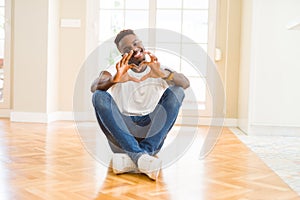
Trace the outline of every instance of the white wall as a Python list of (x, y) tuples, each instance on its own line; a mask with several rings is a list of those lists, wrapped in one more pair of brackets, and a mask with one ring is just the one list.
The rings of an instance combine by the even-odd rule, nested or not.
[(46, 97), (47, 89), (46, 85), (47, 75), (47, 64), (48, 18), (48, 0), (26, 0), (28, 1), (20, 0), (15, 0), (14, 3), (13, 30), (14, 28), (13, 37), (13, 78), (12, 82), (13, 88), (13, 108), (14, 112), (33, 112), (35, 113), (46, 112), (47, 107), (46, 106), (47, 101)]
[(300, 81), (299, 77), (300, 73), (300, 61), (299, 57), (300, 53), (300, 32), (287, 30), (286, 25), (292, 20), (300, 15), (300, 0), (257, 0), (256, 4), (256, 29), (255, 53), (254, 57), (255, 61), (254, 65), (255, 69), (254, 86), (255, 94), (253, 98), (254, 109), (253, 110), (253, 124), (263, 124), (285, 126), (300, 126), (300, 93), (299, 91)]
[[(241, 55), (241, 60), (240, 65), (241, 69), (240, 80), (240, 92), (239, 96), (240, 102), (240, 118), (244, 119), (248, 117), (248, 134), (265, 134), (269, 128), (276, 132), (276, 127), (281, 127), (280, 131), (284, 134), (290, 134), (285, 128), (283, 132), (282, 127), (291, 129), (294, 134), (300, 135), (300, 133), (296, 131), (295, 127), (300, 127), (300, 96), (299, 89), (300, 81), (299, 77), (300, 73), (300, 50), (299, 46), (300, 42), (300, 31), (295, 31), (287, 30), (286, 26), (300, 15), (300, 0), (253, 0), (252, 10), (248, 0), (243, 0), (243, 19)], [(247, 100), (250, 105), (247, 106)]]
[(78, 28), (72, 28), (60, 27), (60, 60), (59, 67), (60, 65), (59, 74), (59, 110), (65, 112), (73, 112), (73, 98), (76, 81), (79, 72), (82, 67), (85, 60), (86, 40), (85, 29), (86, 31), (86, 4), (87, 0), (60, 0), (60, 19), (76, 19), (81, 21), (81, 26)]

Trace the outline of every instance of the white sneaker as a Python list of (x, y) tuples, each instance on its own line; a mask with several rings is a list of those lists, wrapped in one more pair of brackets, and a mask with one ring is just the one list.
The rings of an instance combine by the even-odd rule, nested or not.
[(141, 172), (147, 175), (150, 179), (155, 180), (157, 179), (162, 165), (162, 161), (158, 158), (151, 156), (147, 154), (143, 154), (138, 160), (138, 168), (140, 171)]
[(114, 153), (112, 159), (112, 165), (113, 171), (115, 174), (119, 174), (131, 172), (137, 172), (137, 166), (135, 164), (127, 154), (123, 153)]

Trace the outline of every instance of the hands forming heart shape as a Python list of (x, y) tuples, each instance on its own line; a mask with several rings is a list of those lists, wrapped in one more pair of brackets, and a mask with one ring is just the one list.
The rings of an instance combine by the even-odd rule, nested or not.
[[(130, 81), (139, 82), (146, 80), (148, 78), (161, 78), (165, 76), (164, 72), (161, 70), (160, 65), (156, 56), (150, 52), (147, 51), (141, 52), (145, 55), (149, 55), (150, 59), (150, 61), (142, 61), (138, 66), (135, 64), (128, 64), (129, 60), (133, 56), (134, 52), (132, 49), (129, 53), (125, 53), (122, 58), (116, 65), (117, 72), (116, 74), (113, 78), (113, 82), (118, 83)], [(140, 79), (139, 79), (132, 77), (128, 74), (128, 69), (132, 69), (137, 72), (141, 72), (147, 66), (151, 68), (150, 72), (145, 75)]]

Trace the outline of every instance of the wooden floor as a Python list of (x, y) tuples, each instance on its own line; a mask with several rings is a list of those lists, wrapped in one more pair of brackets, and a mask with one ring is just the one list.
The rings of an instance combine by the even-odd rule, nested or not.
[(83, 146), (77, 133), (75, 124), (68, 122), (58, 122), (47, 124), (11, 123), (3, 118), (0, 122), (0, 200), (30, 200), (41, 199), (54, 200), (72, 199), (89, 200), (93, 199), (106, 200), (152, 200), (156, 199), (169, 200), (219, 200), (223, 199), (234, 200), (295, 200), (300, 198), (297, 194), (293, 191), (252, 152), (235, 137), (228, 129), (224, 129), (221, 137), (211, 154), (202, 160), (198, 159), (200, 151), (199, 147), (208, 128), (204, 127), (199, 128), (197, 138), (187, 153), (177, 162), (171, 166), (162, 170), (160, 177), (156, 182), (149, 180), (145, 175), (135, 174), (114, 175), (111, 170), (95, 161)]

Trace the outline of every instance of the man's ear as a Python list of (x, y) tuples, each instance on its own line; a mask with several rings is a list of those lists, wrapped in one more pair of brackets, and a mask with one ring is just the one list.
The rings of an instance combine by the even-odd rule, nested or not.
[(121, 53), (120, 49), (119, 48), (119, 44), (116, 44), (116, 46), (119, 52)]

